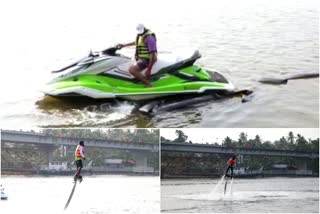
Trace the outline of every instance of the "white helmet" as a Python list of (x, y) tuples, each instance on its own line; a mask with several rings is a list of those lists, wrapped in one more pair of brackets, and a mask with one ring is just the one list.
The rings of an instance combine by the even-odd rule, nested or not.
[(145, 30), (145, 26), (144, 25), (140, 23), (140, 24), (137, 25), (136, 28), (138, 34), (142, 34)]

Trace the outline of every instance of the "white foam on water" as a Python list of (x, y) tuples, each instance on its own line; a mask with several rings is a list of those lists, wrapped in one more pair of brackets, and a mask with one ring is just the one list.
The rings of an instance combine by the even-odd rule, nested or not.
[(242, 191), (232, 192), (232, 190), (230, 190), (227, 195), (223, 195), (223, 191), (222, 193), (218, 192), (217, 194), (208, 193), (210, 194), (187, 195), (176, 195), (175, 197), (184, 199), (195, 200), (199, 200), (220, 201), (249, 201), (270, 200), (283, 200), (302, 199), (308, 197), (315, 197), (316, 193), (308, 192), (285, 191)]
[(232, 178), (230, 183), (227, 184), (227, 189), (225, 195), (224, 192), (225, 180), (223, 176), (215, 186), (211, 192), (206, 194), (199, 194), (195, 195), (191, 194), (187, 195), (177, 195), (174, 197), (185, 199), (193, 200), (228, 201), (248, 201), (271, 200), (283, 200), (302, 199), (308, 197), (315, 197), (316, 192), (308, 192), (286, 191), (234, 191), (233, 185), (234, 179)]
[[(197, 200), (223, 200), (231, 197), (231, 192), (228, 192), (225, 196), (224, 192), (224, 188), (226, 180), (225, 181), (225, 176), (222, 176), (218, 183), (215, 186), (212, 191), (208, 194), (189, 195), (176, 195), (175, 197), (186, 199)], [(232, 186), (233, 184), (233, 180), (232, 182), (227, 186)], [(231, 189), (231, 187), (229, 191), (233, 191)]]
[[(73, 109), (65, 111), (62, 111), (55, 109), (45, 112), (37, 113), (38, 121), (41, 121), (41, 126), (62, 126), (65, 124), (76, 126), (96, 126), (100, 125), (109, 124), (115, 121), (119, 121), (124, 119), (128, 117), (132, 112), (135, 106), (128, 102), (124, 102), (119, 105), (113, 106), (105, 104), (100, 105), (92, 105), (87, 107), (83, 109)], [(33, 114), (29, 116), (35, 116)], [(49, 116), (48, 112), (50, 112)]]

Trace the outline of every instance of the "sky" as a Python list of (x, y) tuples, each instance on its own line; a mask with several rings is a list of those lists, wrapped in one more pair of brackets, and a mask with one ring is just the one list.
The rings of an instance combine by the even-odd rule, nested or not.
[[(291, 130), (295, 135), (300, 134), (307, 139), (312, 138), (310, 139), (315, 139), (319, 137), (319, 129), (315, 128), (188, 128), (186, 129), (178, 129), (183, 131), (188, 137), (188, 141), (190, 140), (194, 143), (204, 143), (208, 142), (209, 144), (217, 142), (219, 144), (221, 144), (222, 140), (227, 136), (234, 140), (237, 140), (241, 132), (244, 132), (248, 134), (248, 139), (254, 138), (258, 133), (264, 142), (268, 140), (273, 142), (277, 140), (283, 136), (287, 136)], [(166, 138), (171, 140), (176, 138), (175, 131), (178, 130), (174, 128), (168, 129), (162, 128), (160, 132), (162, 136)]]

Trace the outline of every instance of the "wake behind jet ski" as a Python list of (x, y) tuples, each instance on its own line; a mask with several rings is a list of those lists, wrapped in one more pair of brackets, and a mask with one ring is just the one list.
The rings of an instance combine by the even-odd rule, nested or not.
[[(128, 72), (128, 68), (133, 62), (130, 58), (117, 53), (118, 47), (113, 47), (100, 52), (91, 53), (86, 57), (62, 69), (53, 72), (56, 76), (48, 83), (43, 91), (45, 94), (56, 97), (77, 96), (83, 96), (98, 99), (109, 99), (118, 98), (137, 101), (146, 100), (175, 95), (195, 94), (197, 95), (206, 93), (232, 91), (235, 89), (234, 85), (221, 74), (217, 72), (212, 72), (195, 65), (195, 61), (201, 57), (199, 51), (185, 52), (181, 55), (159, 55), (157, 61), (152, 68), (151, 72), (150, 81), (153, 87), (148, 88), (141, 82), (137, 80)], [(146, 72), (143, 69), (142, 73)]]

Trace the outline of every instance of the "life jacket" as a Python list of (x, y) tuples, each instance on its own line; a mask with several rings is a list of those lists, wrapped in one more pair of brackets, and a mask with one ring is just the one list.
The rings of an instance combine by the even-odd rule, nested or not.
[(84, 152), (83, 147), (80, 145), (79, 144), (76, 148), (75, 153), (75, 159), (78, 160), (82, 160), (82, 157), (80, 152), (80, 148), (82, 147), (82, 151)]
[(150, 57), (148, 47), (145, 43), (144, 40), (146, 36), (151, 35), (156, 39), (156, 35), (151, 31), (147, 29), (142, 35), (138, 34), (136, 38), (136, 42), (135, 43), (136, 47), (136, 51), (135, 55), (136, 59), (149, 59)]
[(233, 166), (235, 162), (235, 159), (234, 161), (231, 157), (228, 161), (228, 165)]

